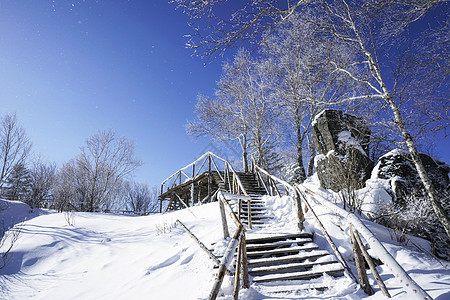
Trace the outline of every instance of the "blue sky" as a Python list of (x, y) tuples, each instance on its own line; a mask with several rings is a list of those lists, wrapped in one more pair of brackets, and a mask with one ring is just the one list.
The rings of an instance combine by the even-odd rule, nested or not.
[[(190, 33), (185, 16), (166, 0), (64, 1), (50, 1), (0, 0), (0, 115), (16, 112), (20, 123), (24, 126), (34, 145), (33, 150), (47, 160), (60, 164), (76, 156), (87, 138), (101, 129), (112, 128), (119, 134), (134, 140), (137, 144), (136, 155), (145, 163), (138, 173), (136, 180), (155, 185), (203, 153), (209, 143), (205, 138), (195, 142), (185, 134), (184, 124), (195, 117), (193, 112), (197, 94), (201, 93), (211, 95), (221, 72), (221, 61), (217, 60), (205, 66), (201, 59), (192, 56), (192, 50), (185, 48), (186, 39), (182, 35)], [(437, 151), (438, 157), (450, 163), (448, 140), (441, 140)]]
[(160, 183), (163, 179), (198, 156), (208, 143), (206, 139), (195, 142), (185, 134), (184, 123), (194, 118), (194, 107), (198, 93), (212, 94), (221, 72), (221, 62), (217, 61), (204, 67), (204, 61), (192, 55), (192, 50), (185, 48), (186, 39), (182, 36), (189, 31), (186, 17), (166, 0), (150, 1), (26, 1), (22, 0), (10, 1), (0, 0), (0, 114), (15, 112), (33, 142), (34, 151), (41, 154), (46, 160), (62, 163), (77, 155), (86, 138), (101, 129), (113, 128), (119, 135), (125, 135), (137, 143), (136, 155), (146, 163), (137, 174), (139, 181), (145, 181), (152, 185)]

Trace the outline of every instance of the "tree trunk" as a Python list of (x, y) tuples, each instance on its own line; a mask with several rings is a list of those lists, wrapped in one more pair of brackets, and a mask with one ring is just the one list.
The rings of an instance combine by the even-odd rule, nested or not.
[(443, 226), (449, 238), (450, 238), (450, 220), (445, 211), (440, 203), (430, 179), (421, 160), (414, 141), (407, 129), (402, 117), (400, 109), (395, 102), (385, 84), (382, 76), (381, 75), (381, 70), (376, 59), (371, 52), (367, 50), (354, 22), (354, 20), (350, 18), (351, 28), (355, 34), (361, 51), (367, 58), (368, 65), (372, 74), (372, 75), (379, 85), (381, 91), (378, 91), (383, 99), (389, 106), (394, 115), (394, 121), (404, 140), (411, 155), (412, 160), (426, 191), (433, 209), (436, 215)]
[(303, 140), (301, 132), (300, 107), (297, 107), (296, 110), (295, 122), (296, 128), (296, 137), (297, 141), (296, 145), (297, 155), (297, 162), (300, 169), (300, 173), (299, 174), (300, 178), (300, 182), (302, 182), (306, 179), (306, 175), (303, 160)]
[(428, 196), (433, 209), (436, 215), (443, 226), (446, 232), (448, 237), (450, 238), (450, 220), (441, 204), (431, 181), (420, 158), (419, 153), (416, 147), (412, 137), (407, 130), (402, 118), (400, 110), (388, 93), (385, 99), (389, 105), (394, 114), (394, 120), (397, 127), (401, 133), (405, 141), (409, 151), (415, 167), (424, 186)]

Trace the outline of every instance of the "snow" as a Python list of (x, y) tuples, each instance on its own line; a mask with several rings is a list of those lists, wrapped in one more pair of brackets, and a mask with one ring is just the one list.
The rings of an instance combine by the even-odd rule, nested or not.
[(347, 148), (353, 148), (358, 150), (365, 156), (367, 156), (366, 152), (364, 150), (361, 146), (359, 142), (353, 137), (352, 136), (350, 131), (342, 131), (338, 133), (338, 141), (342, 143)]
[[(174, 225), (178, 218), (217, 256), (222, 256), (230, 240), (223, 240), (218, 202), (169, 213), (144, 216), (137, 216), (91, 213), (74, 213), (74, 226), (69, 226), (64, 214), (43, 210), (32, 211), (23, 203), (0, 200), (0, 216), (9, 226), (23, 224), (22, 231), (12, 250), (7, 266), (0, 270), (0, 299), (207, 299), (217, 272), (214, 263), (182, 229)], [(450, 272), (448, 262), (438, 260), (418, 249), (430, 250), (429, 242), (413, 237), (407, 247), (392, 239), (392, 232), (380, 225), (362, 220), (417, 283), (433, 297), (439, 299), (450, 298)], [(369, 271), (369, 279), (376, 292), (373, 296), (368, 296), (347, 276), (337, 281), (332, 276), (311, 280), (268, 284), (263, 287), (253, 283), (249, 289), (240, 291), (239, 299), (256, 300), (269, 299), (266, 295), (272, 290), (285, 290), (285, 292), (270, 295), (270, 299), (314, 299), (322, 298), (333, 299), (385, 299)], [(269, 209), (271, 232), (282, 234), (298, 232), (294, 201), (288, 196), (279, 197), (263, 197)], [(310, 201), (317, 215), (356, 274), (352, 250), (349, 241), (349, 229), (346, 221)], [(400, 284), (384, 265), (377, 267), (394, 300), (407, 297)], [(314, 232), (314, 241), (321, 249), (316, 251), (331, 250), (321, 232), (315, 224), (310, 213), (306, 213), (305, 231)], [(226, 275), (219, 299), (232, 299), (233, 278)], [(330, 291), (305, 290), (299, 294), (292, 292), (296, 286), (315, 286), (327, 285)], [(385, 196), (375, 188), (366, 194), (385, 202)], [(259, 229), (247, 231), (248, 238), (263, 236), (264, 232)], [(230, 218), (228, 222), (230, 233), (235, 231), (234, 224)], [(317, 187), (317, 179), (311, 178), (308, 184)], [(378, 257), (370, 248), (369, 254)]]
[(323, 110), (314, 117), (311, 124), (311, 127), (313, 127), (317, 124), (318, 120), (326, 111), (326, 109)]

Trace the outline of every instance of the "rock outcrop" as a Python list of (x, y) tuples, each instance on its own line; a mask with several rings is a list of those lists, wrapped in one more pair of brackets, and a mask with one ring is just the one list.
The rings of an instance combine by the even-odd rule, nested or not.
[[(394, 196), (394, 201), (398, 204), (404, 204), (407, 198), (411, 196), (421, 197), (425, 197), (425, 190), (408, 152), (404, 150), (395, 149), (379, 158), (377, 165), (373, 172), (372, 176), (381, 179), (386, 179), (390, 181), (391, 189)], [(450, 170), (448, 165), (425, 154), (421, 153), (420, 156), (428, 175), (437, 191), (443, 192), (449, 189), (450, 180), (448, 174)]]
[(362, 118), (347, 114), (337, 110), (325, 110), (315, 117), (312, 127), (312, 137), (314, 145), (321, 155), (317, 156), (316, 161), (316, 166), (319, 179), (322, 187), (338, 192), (342, 189), (349, 188), (353, 188), (358, 189), (364, 186), (365, 181), (369, 178), (373, 167), (373, 163), (368, 156), (369, 150), (370, 130)]

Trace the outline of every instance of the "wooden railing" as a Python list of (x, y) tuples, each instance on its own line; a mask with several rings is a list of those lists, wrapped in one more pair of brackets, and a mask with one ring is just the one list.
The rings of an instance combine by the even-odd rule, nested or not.
[[(212, 186), (212, 181), (213, 171), (217, 174), (226, 189), (233, 194), (240, 194), (248, 196), (247, 192), (240, 179), (238, 174), (228, 161), (216, 155), (211, 152), (207, 152), (190, 164), (174, 173), (161, 183), (160, 193), (160, 211), (162, 211), (162, 202), (165, 201), (161, 197), (170, 190), (174, 190), (177, 186), (186, 185), (190, 185), (190, 199), (183, 199), (178, 195), (176, 194), (177, 199), (186, 207), (190, 207), (194, 204), (195, 186), (196, 181), (202, 176), (208, 176), (208, 182), (207, 187), (208, 191), (207, 196), (198, 202), (202, 203), (206, 201), (210, 201), (213, 195)], [(223, 168), (218, 167), (222, 164)]]
[(302, 208), (300, 196), (294, 186), (279, 178), (271, 174), (257, 165), (256, 164), (252, 157), (252, 171), (255, 175), (260, 185), (264, 187), (266, 191), (269, 195), (282, 197), (280, 191), (276, 183), (283, 185), (285, 194), (290, 196), (294, 199), (294, 203), (298, 222), (298, 227), (301, 232), (304, 227), (304, 213)]
[(329, 211), (339, 216), (348, 223), (351, 230), (350, 238), (352, 242), (354, 254), (361, 286), (364, 291), (369, 294), (371, 293), (371, 288), (368, 283), (365, 273), (364, 264), (365, 259), (372, 271), (375, 278), (386, 297), (390, 297), (389, 293), (384, 285), (373, 264), (371, 264), (371, 259), (360, 239), (359, 234), (363, 236), (370, 248), (376, 253), (378, 257), (391, 272), (407, 292), (411, 299), (432, 299), (406, 272), (368, 228), (362, 222), (356, 215), (341, 208), (329, 201), (326, 196), (313, 192), (305, 186), (300, 184), (296, 186), (299, 193), (304, 195), (304, 201), (308, 206), (312, 208), (306, 198), (305, 194), (309, 194), (315, 202), (325, 208)]

